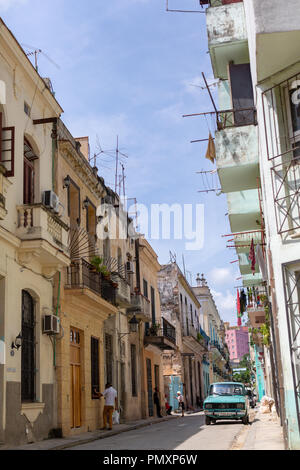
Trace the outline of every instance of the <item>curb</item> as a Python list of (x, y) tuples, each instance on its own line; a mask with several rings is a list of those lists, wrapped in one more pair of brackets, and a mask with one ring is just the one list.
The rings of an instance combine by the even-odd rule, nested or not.
[(57, 451), (79, 446), (100, 440), (115, 436), (130, 431), (143, 428), (151, 425), (169, 421), (173, 419), (177, 419), (181, 416), (173, 416), (171, 417), (166, 417), (162, 419), (158, 419), (154, 421), (146, 423), (136, 424), (138, 425), (129, 426), (128, 428), (116, 431), (113, 431), (109, 433), (95, 437), (68, 443), (57, 446), (46, 450), (51, 451)]

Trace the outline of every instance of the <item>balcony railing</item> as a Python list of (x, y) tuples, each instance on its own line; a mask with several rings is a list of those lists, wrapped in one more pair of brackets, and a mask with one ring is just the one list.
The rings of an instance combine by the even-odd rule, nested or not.
[(200, 5), (203, 6), (207, 5), (213, 7), (217, 7), (234, 3), (239, 3), (243, 1), (244, 0), (200, 0)]
[(41, 204), (35, 204), (31, 205), (17, 206), (18, 216), (18, 221), (17, 236), (22, 240), (43, 239), (48, 241), (51, 243), (55, 242), (59, 246), (64, 247), (68, 247), (68, 227), (61, 220), (58, 216)]
[(215, 111), (200, 113), (193, 114), (183, 115), (183, 117), (210, 116), (210, 117), (215, 116), (216, 120), (216, 126), (219, 131), (229, 128), (240, 127), (244, 126), (257, 125), (257, 112), (255, 107), (248, 107), (250, 108), (231, 109), (227, 110)]
[(66, 288), (71, 289), (78, 289), (87, 288), (91, 290), (95, 293), (99, 295), (105, 300), (109, 302), (114, 305), (116, 305), (116, 286), (113, 281), (109, 279), (105, 279), (100, 273), (96, 272), (94, 267), (83, 259), (79, 261), (72, 264), (67, 270), (67, 277)]
[(144, 320), (142, 321), (150, 322), (152, 319), (151, 308), (151, 304), (150, 300), (149, 300), (141, 294), (139, 293), (135, 293), (137, 294), (131, 295), (131, 304), (127, 311), (128, 314), (135, 314), (137, 318)]
[(148, 326), (145, 331), (145, 343), (156, 345), (162, 349), (174, 349), (176, 342), (176, 330), (174, 326), (169, 323), (166, 319), (162, 318), (162, 325), (157, 325), (153, 324)]
[(118, 286), (116, 294), (116, 300), (118, 305), (123, 308), (126, 308), (131, 306), (131, 289), (129, 284), (126, 279), (123, 278), (120, 274), (116, 273), (112, 273), (111, 277), (114, 283), (116, 283)]

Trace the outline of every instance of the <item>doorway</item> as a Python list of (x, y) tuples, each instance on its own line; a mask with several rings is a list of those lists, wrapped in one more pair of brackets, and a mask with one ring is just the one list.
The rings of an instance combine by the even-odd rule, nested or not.
[(81, 395), (81, 355), (82, 333), (78, 330), (74, 328), (71, 328), (70, 335), (70, 376), (71, 396), (71, 429), (79, 428), (82, 426)]

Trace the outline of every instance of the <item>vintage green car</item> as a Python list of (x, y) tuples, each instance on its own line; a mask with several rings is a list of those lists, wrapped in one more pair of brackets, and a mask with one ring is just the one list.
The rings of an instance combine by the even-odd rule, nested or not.
[(209, 396), (207, 398), (204, 402), (204, 410), (206, 421), (206, 425), (215, 424), (217, 420), (241, 420), (245, 425), (249, 424), (249, 414), (250, 406), (247, 391), (242, 383), (228, 382), (223, 382), (221, 383), (215, 383), (210, 386)]

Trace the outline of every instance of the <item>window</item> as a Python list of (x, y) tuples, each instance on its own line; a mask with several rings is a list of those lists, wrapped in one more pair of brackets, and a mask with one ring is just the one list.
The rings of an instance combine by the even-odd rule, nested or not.
[(29, 205), (34, 203), (35, 183), (35, 167), (34, 163), (38, 158), (36, 155), (27, 139), (24, 139), (24, 171), (23, 180), (24, 184), (23, 185), (23, 204)]
[(80, 225), (81, 218), (80, 201), (80, 189), (78, 185), (71, 179), (70, 180), (70, 185), (68, 188), (68, 215), (70, 218), (70, 223), (71, 227), (75, 226)]
[(113, 340), (111, 335), (106, 334), (105, 336), (105, 340), (106, 360), (106, 382), (109, 383), (113, 384)]
[(145, 296), (148, 300), (148, 283), (144, 278), (143, 283), (143, 292), (144, 298)]
[(99, 363), (99, 339), (98, 339), (91, 337), (91, 387), (92, 399), (99, 399), (99, 396), (95, 394), (95, 391), (100, 393), (100, 384)]
[(152, 319), (152, 323), (156, 324), (156, 316), (155, 299), (155, 290), (152, 286), (151, 289), (151, 303)]
[(131, 344), (131, 369), (132, 389), (132, 395), (133, 397), (137, 397), (137, 367), (136, 356), (137, 358), (136, 349), (136, 345)]
[(34, 301), (31, 295), (26, 291), (22, 291), (22, 337), (21, 360), (21, 396), (22, 402), (33, 402), (35, 399), (35, 322)]
[(0, 163), (5, 167), (6, 171), (5, 176), (8, 177), (14, 177), (14, 151), (15, 131), (15, 127), (4, 127), (3, 124), (4, 124), (3, 119), (3, 115), (0, 111)]

